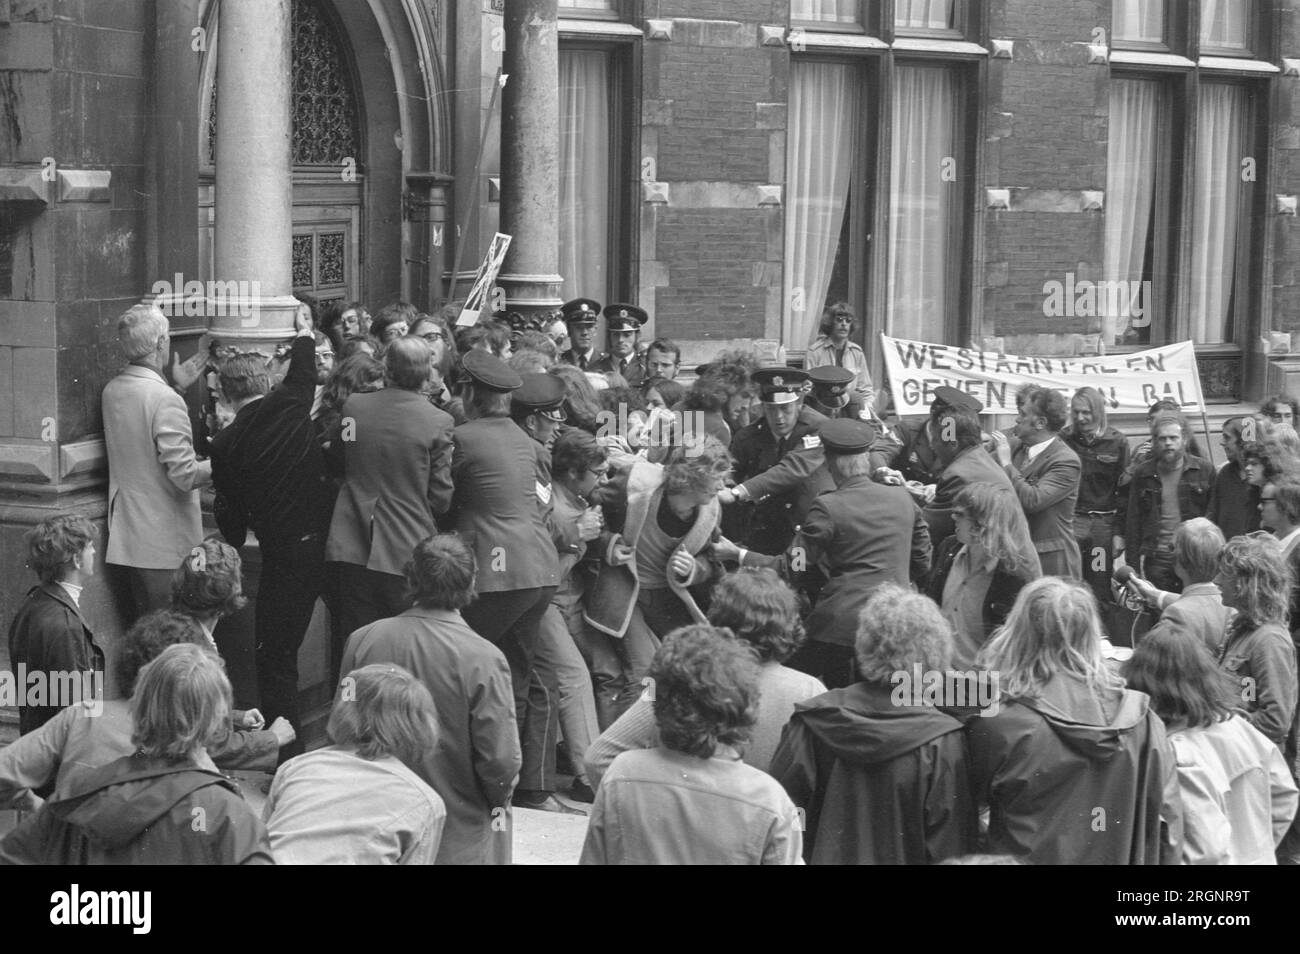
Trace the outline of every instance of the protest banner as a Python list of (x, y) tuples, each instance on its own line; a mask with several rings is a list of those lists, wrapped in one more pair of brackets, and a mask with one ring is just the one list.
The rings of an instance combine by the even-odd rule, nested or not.
[(1015, 393), (1021, 385), (1032, 383), (1063, 392), (1067, 397), (1080, 387), (1093, 386), (1105, 396), (1108, 412), (1145, 414), (1153, 402), (1167, 398), (1176, 401), (1186, 414), (1202, 413), (1205, 409), (1193, 343), (1188, 341), (1130, 353), (1091, 357), (1043, 357), (1010, 355), (940, 344), (894, 338), (881, 334), (881, 345), (896, 413), (900, 416), (928, 414), (935, 388), (947, 385), (976, 397), (984, 406), (983, 414), (1016, 414)]

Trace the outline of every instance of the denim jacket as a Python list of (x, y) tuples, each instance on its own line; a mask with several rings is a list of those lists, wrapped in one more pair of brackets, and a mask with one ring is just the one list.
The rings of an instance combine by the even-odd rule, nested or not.
[[(1155, 459), (1149, 459), (1138, 465), (1129, 488), (1130, 493), (1126, 515), (1125, 542), (1130, 564), (1136, 565), (1135, 556), (1148, 556), (1157, 552), (1160, 533), (1162, 484)], [(1204, 516), (1209, 510), (1215, 478), (1215, 469), (1209, 462), (1187, 453), (1179, 482), (1179, 520), (1183, 521)]]

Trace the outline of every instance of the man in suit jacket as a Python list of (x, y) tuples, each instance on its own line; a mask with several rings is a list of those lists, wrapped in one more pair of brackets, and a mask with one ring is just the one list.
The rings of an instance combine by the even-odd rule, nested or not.
[(421, 392), (430, 374), (430, 350), (423, 338), (403, 337), (389, 344), (384, 357), (389, 387), (376, 392), (352, 394), (343, 406), (341, 438), (332, 442), (327, 456), (331, 466), (345, 478), (332, 514), (325, 558), (340, 564), (340, 612), (343, 636), (377, 619), (393, 616), (406, 608), (404, 569), (416, 544), (436, 532), (435, 518), (446, 512), (452, 500), (451, 463), (453, 419), (430, 404)]
[(510, 863), (510, 834), (505, 815), (521, 764), (509, 667), (500, 649), (471, 630), (459, 612), (474, 599), (475, 559), (466, 544), (454, 535), (437, 535), (423, 541), (414, 550), (408, 579), (414, 592), (414, 605), (394, 618), (380, 620), (357, 631), (349, 639), (343, 657), (343, 672), (374, 663), (400, 665), (428, 687), (438, 715), (437, 743), (414, 768), (441, 797), (448, 811), (435, 864)]
[(1037, 387), (1027, 395), (1016, 425), (1016, 435), (1021, 443), (1014, 455), (1004, 434), (994, 433), (997, 455), (1025, 511), (1044, 574), (1082, 580), (1082, 561), (1073, 527), (1074, 511), (1081, 475), (1081, 464), (1077, 455), (1058, 436), (1068, 419), (1066, 399), (1059, 392)]
[[(315, 388), (324, 364), (317, 360), (318, 344), (309, 325), (303, 324), (292, 344), (289, 368), (284, 380), (272, 391), (263, 356), (243, 353), (225, 360), (218, 373), (222, 398), (236, 409), (235, 419), (212, 440), (213, 477), (217, 496), (214, 516), (228, 544), (243, 547), (249, 528), (256, 533), (263, 563), (255, 608), (256, 660), (262, 712), (268, 724), (283, 715), (301, 732), (297, 701), (298, 681), (297, 657), (318, 597), (324, 592), (326, 542), (336, 495), (311, 418)], [(281, 756), (290, 757), (298, 752), (288, 746)]]
[[(108, 536), (106, 562), (128, 568), (137, 615), (169, 605), (171, 575), (203, 537), (199, 490), (211, 483), (211, 463), (197, 460), (186, 403), (162, 375), (171, 354), (169, 321), (155, 304), (138, 304), (122, 315), (118, 323), (118, 343), (130, 364), (106, 385), (101, 398), (109, 472)], [(200, 355), (182, 366), (178, 357), (173, 363), (173, 376), (182, 388), (196, 379), (204, 358)]]

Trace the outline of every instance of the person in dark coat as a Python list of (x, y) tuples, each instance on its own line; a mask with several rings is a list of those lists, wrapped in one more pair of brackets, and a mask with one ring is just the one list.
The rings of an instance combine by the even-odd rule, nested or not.
[(774, 558), (752, 553), (724, 540), (716, 550), (718, 557), (745, 565), (778, 566), (792, 579), (804, 583), (819, 566), (828, 579), (806, 623), (808, 641), (790, 661), (791, 667), (820, 678), (829, 688), (842, 688), (854, 681), (853, 653), (858, 614), (877, 586), (890, 581), (901, 585), (923, 580), (930, 569), (931, 545), (924, 518), (905, 489), (872, 482), (868, 452), (875, 431), (863, 421), (835, 420), (823, 425), (820, 440), (826, 452), (827, 469), (836, 489), (817, 496), (792, 544), (783, 556)]
[(406, 570), (414, 595), (414, 605), (396, 617), (365, 626), (349, 639), (343, 659), (345, 671), (372, 664), (392, 664), (404, 668), (429, 689), (437, 715), (437, 742), (413, 767), (445, 802), (446, 818), (435, 864), (509, 863), (509, 835), (504, 825), (493, 822), (503, 820), (522, 763), (509, 667), (502, 651), (468, 627), (460, 611), (474, 599), (475, 560), (465, 543), (453, 535), (437, 535), (419, 543)]
[(906, 421), (899, 424), (894, 432), (886, 431), (878, 436), (871, 446), (872, 475), (878, 482), (900, 485), (910, 481), (925, 485), (936, 484), (944, 466), (940, 460), (937, 444), (940, 438), (940, 421), (954, 410), (963, 410), (977, 415), (984, 406), (973, 396), (949, 386), (941, 386), (935, 389), (928, 419), (918, 421)]
[(805, 399), (805, 406), (819, 412), (829, 419), (838, 418), (861, 419), (864, 405), (852, 387), (858, 375), (849, 368), (829, 364), (809, 369), (811, 391)]
[(546, 518), (552, 495), (549, 452), (511, 419), (511, 394), (523, 384), (522, 379), (502, 360), (477, 349), (466, 354), (462, 365), (467, 376), (465, 407), (469, 421), (456, 429), (452, 469), (455, 492), (443, 528), (456, 531), (473, 551), (478, 569), (476, 601), (464, 609), (463, 617), (476, 632), (501, 649), (510, 664), (525, 763), (515, 804), (555, 811), (565, 808), (555, 797), (555, 741), (558, 721), (557, 686), (544, 683), (534, 664), (541, 620), (559, 584), (559, 558)]
[(452, 416), (430, 405), (421, 392), (430, 375), (430, 350), (424, 339), (401, 337), (389, 344), (384, 357), (389, 386), (377, 392), (352, 394), (343, 407), (344, 428), (326, 453), (333, 470), (343, 474), (344, 482), (335, 504), (326, 549), (326, 560), (339, 564), (339, 598), (342, 636), (374, 620), (394, 615), (407, 606), (402, 570), (416, 543), (435, 532), (435, 519), (446, 512), (452, 501)]
[(1013, 491), (1001, 484), (978, 482), (965, 487), (958, 495), (952, 512), (956, 522), (956, 535), (944, 541), (937, 553), (927, 588), (928, 595), (940, 606), (954, 633), (953, 665), (963, 669), (972, 665), (979, 650), (1006, 618), (1022, 587), (1043, 574), (1025, 518)]
[[(19, 701), (19, 734), (30, 733), (54, 717), (62, 707), (104, 695), (105, 658), (81, 612), (79, 602), (84, 583), (95, 574), (95, 530), (88, 518), (76, 513), (60, 513), (42, 520), (27, 536), (28, 560), (40, 579), (40, 585), (30, 590), (15, 616), (8, 634), (9, 658), (23, 693)], [(50, 696), (40, 705), (26, 705), (29, 681), (21, 675), (43, 673)], [(52, 698), (65, 688), (75, 694), (77, 698)]]
[(736, 432), (730, 450), (735, 459), (734, 488), (722, 488), (717, 495), (723, 505), (746, 504), (743, 512), (734, 507), (724, 512), (723, 530), (744, 547), (770, 556), (784, 553), (817, 494), (832, 487), (824, 462), (819, 431), (826, 418), (802, 404), (802, 394), (810, 375), (799, 369), (784, 367), (765, 367), (752, 372), (762, 398), (763, 418)]
[(953, 512), (958, 495), (967, 487), (977, 482), (988, 482), (1014, 492), (1010, 479), (982, 444), (983, 437), (977, 413), (965, 408), (953, 408), (942, 413), (938, 420), (937, 439), (934, 444), (939, 471), (933, 496), (923, 506), (923, 513), (930, 531), (932, 544), (937, 552), (941, 546), (955, 531)]
[(0, 864), (161, 865), (273, 864), (266, 832), (253, 810), (245, 803), (234, 783), (218, 772), (205, 747), (222, 730), (229, 716), (231, 686), (216, 655), (193, 644), (172, 645), (141, 671), (132, 700), (135, 754), (117, 759), (89, 773), (75, 793), (48, 802), (0, 841)]
[(1242, 458), (1244, 417), (1233, 417), (1224, 422), (1222, 430), (1222, 447), (1227, 461), (1217, 469), (1211, 500), (1206, 516), (1219, 527), (1226, 539), (1260, 529), (1259, 501), (1261, 488), (1247, 479)]
[(1024, 587), (1002, 631), (981, 651), (976, 665), (997, 676), (998, 699), (968, 725), (972, 785), (979, 803), (989, 806), (988, 852), (1017, 856), (1033, 864), (1178, 864), (1182, 849), (1182, 813), (1174, 756), (1163, 726), (1145, 694), (1127, 690), (1103, 658), (1101, 628), (1094, 596), (1081, 582), (1046, 576)]
[(861, 614), (856, 639), (856, 658), (862, 680), (847, 688), (838, 689), (797, 704), (769, 770), (805, 814), (804, 858), (809, 864), (930, 864), (974, 850), (977, 826), (961, 722), (935, 707), (951, 700), (929, 699), (900, 682), (899, 676), (949, 670), (951, 645), (949, 628), (930, 599), (890, 583), (880, 586)]
[(213, 511), (226, 542), (240, 549), (250, 529), (255, 532), (263, 561), (254, 612), (258, 682), (262, 712), (270, 723), (282, 715), (298, 729), (302, 727), (298, 704), (298, 654), (312, 617), (317, 599), (324, 591), (326, 543), (336, 496), (310, 416), (316, 387), (325, 381), (324, 368), (316, 362), (312, 331), (304, 326), (293, 341), (288, 373), (273, 391), (261, 355), (236, 355), (224, 362), (219, 372), (220, 393), (237, 408), (235, 419), (211, 441), (213, 480), (218, 499)]

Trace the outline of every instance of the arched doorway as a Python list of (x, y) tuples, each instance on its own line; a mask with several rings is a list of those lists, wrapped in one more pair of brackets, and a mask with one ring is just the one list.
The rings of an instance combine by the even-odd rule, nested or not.
[[(293, 205), (293, 281), (295, 293), (309, 293), (320, 299), (362, 300), (374, 308), (400, 296), (422, 305), (441, 270), (441, 251), (432, 240), (445, 200), (433, 184), (445, 170), (442, 104), (436, 34), (440, 24), (430, 20), (431, 7), (402, 0), (292, 0)], [(199, 251), (204, 280), (212, 276), (216, 172), (213, 162), (216, 128), (214, 103), (219, 92), (215, 50), (219, 40), (219, 1), (209, 0), (203, 18), (208, 39), (200, 80), (199, 205)]]

